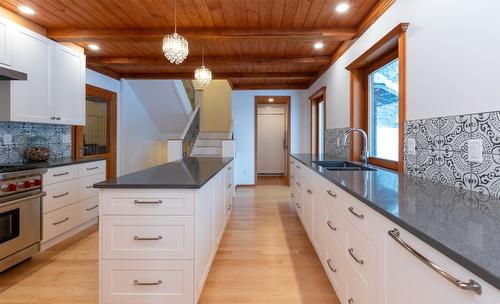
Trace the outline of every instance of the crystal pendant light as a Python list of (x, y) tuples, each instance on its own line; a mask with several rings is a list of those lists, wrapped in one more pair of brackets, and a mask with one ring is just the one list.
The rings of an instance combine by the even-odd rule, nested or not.
[(171, 63), (179, 64), (183, 62), (187, 57), (189, 52), (188, 43), (186, 39), (177, 33), (176, 22), (176, 0), (174, 0), (174, 33), (164, 36), (162, 48), (165, 56)]
[(203, 44), (202, 55), (202, 66), (196, 69), (195, 72), (195, 78), (201, 86), (205, 86), (209, 84), (212, 78), (212, 74), (210, 70), (204, 65), (204, 46)]

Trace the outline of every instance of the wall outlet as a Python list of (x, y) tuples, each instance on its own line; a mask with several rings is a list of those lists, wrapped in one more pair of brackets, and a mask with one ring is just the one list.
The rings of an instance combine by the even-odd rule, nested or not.
[(479, 163), (483, 162), (483, 140), (481, 139), (476, 139), (472, 140), (467, 140), (468, 146), (468, 161), (470, 162)]
[(69, 144), (71, 141), (71, 136), (66, 134), (67, 135), (62, 135), (62, 138), (61, 139), (62, 143), (67, 144)]
[(416, 147), (415, 149), (416, 144), (415, 139), (411, 138), (408, 138), (407, 141), (407, 153), (410, 155), (415, 155), (416, 153)]
[(12, 135), (10, 134), (4, 134), (3, 137), (3, 145), (12, 145)]

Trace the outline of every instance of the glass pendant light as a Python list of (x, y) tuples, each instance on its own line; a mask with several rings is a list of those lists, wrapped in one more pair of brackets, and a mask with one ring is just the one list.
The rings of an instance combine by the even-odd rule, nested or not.
[(171, 63), (178, 64), (182, 63), (187, 57), (189, 52), (188, 43), (186, 39), (177, 33), (176, 20), (176, 0), (174, 0), (174, 33), (167, 35), (163, 38), (163, 43), (162, 48), (165, 56)]
[(204, 64), (204, 46), (203, 44), (202, 51), (202, 66), (196, 69), (195, 72), (195, 78), (201, 86), (205, 86), (209, 84), (212, 78), (212, 73)]

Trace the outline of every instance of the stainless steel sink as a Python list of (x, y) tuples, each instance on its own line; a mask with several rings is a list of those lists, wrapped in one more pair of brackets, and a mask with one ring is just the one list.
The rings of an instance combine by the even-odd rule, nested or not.
[(337, 161), (332, 160), (328, 161), (313, 161), (313, 163), (315, 163), (320, 166), (328, 170), (333, 171), (375, 171), (377, 170), (371, 168), (356, 164), (351, 162), (345, 161)]

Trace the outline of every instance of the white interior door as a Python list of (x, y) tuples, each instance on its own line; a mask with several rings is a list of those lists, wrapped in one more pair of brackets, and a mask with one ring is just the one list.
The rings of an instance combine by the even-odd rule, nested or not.
[(258, 160), (257, 158), (258, 166), (258, 174), (285, 174), (285, 136), (286, 131), (285, 126), (285, 113), (268, 112), (270, 113), (266, 113), (258, 114)]

